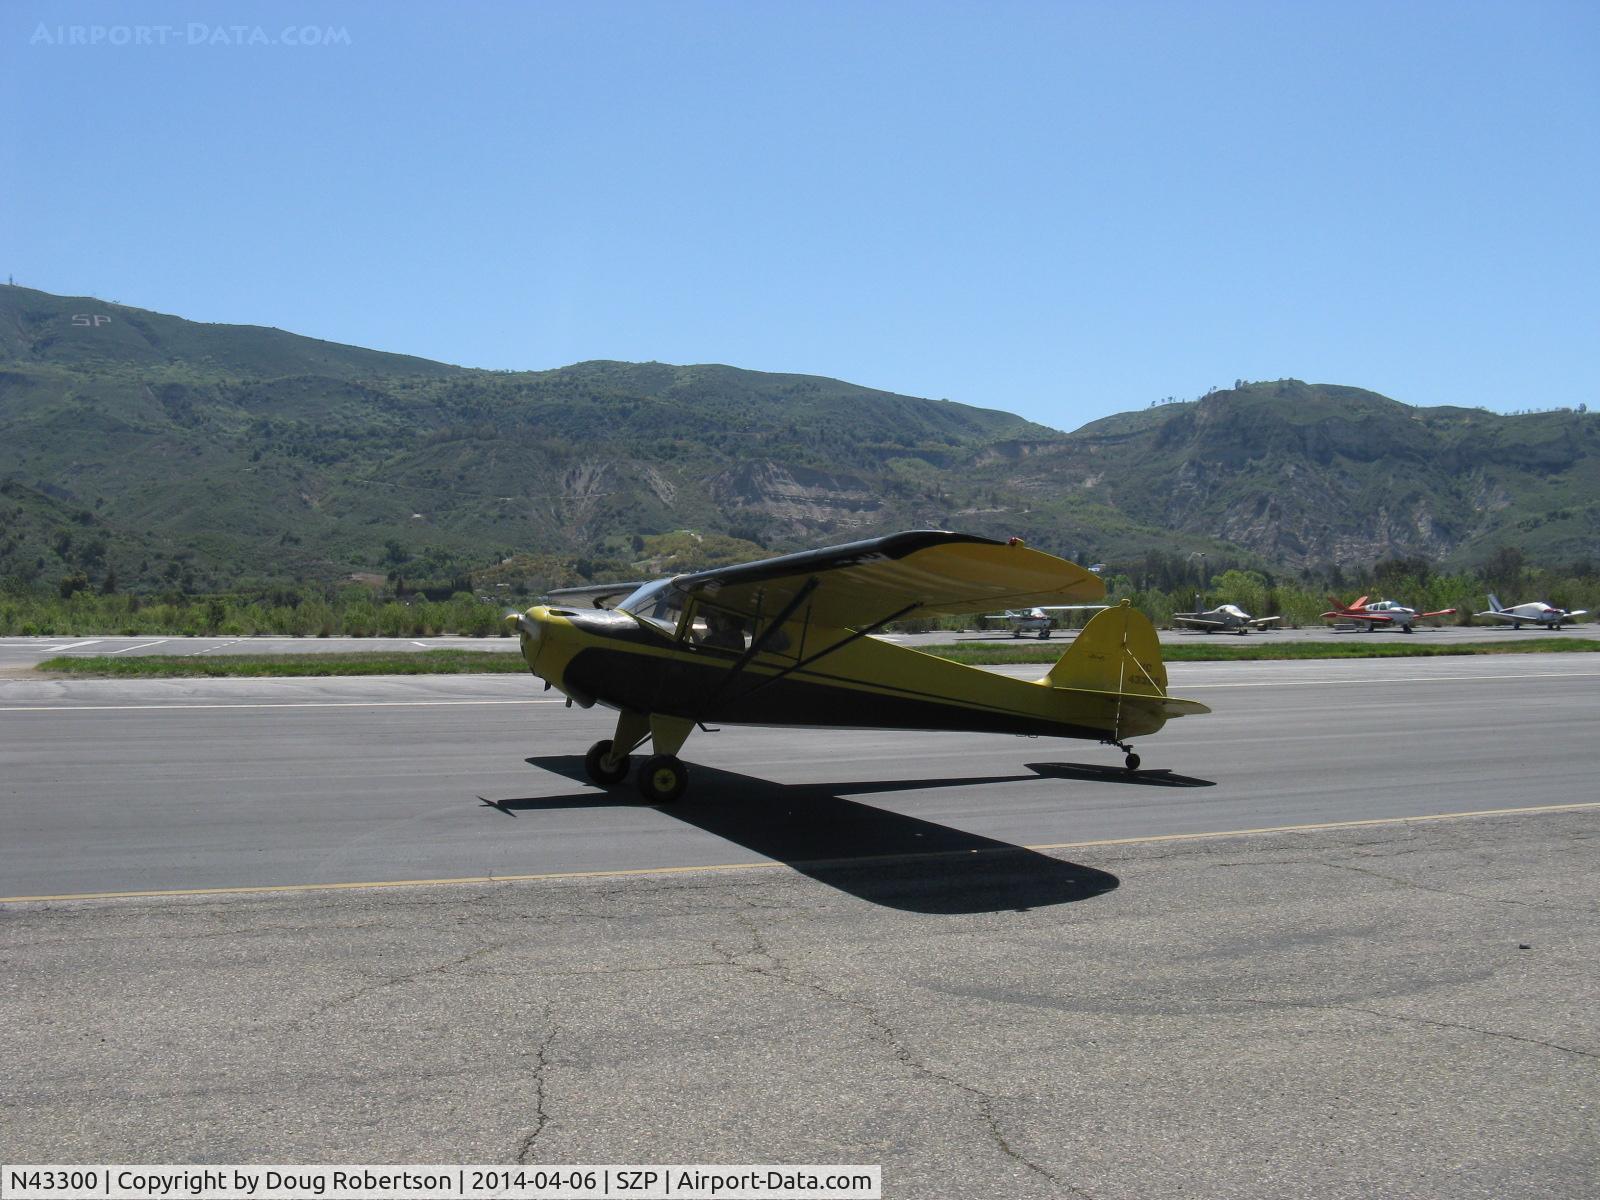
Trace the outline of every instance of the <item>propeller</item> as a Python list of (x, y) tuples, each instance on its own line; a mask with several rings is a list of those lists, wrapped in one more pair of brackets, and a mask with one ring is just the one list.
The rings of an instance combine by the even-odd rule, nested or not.
[(529, 618), (527, 614), (514, 609), (508, 609), (503, 615), (503, 622), (536, 641), (540, 634), (540, 627), (538, 622)]

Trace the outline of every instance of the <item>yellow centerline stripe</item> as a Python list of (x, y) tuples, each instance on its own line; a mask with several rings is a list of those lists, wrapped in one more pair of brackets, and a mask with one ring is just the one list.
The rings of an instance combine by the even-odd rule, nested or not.
[(779, 861), (751, 861), (738, 863), (422, 879), (127, 891), (0, 897), (1, 904), (118, 899), (340, 891), (365, 889), (507, 883), (671, 875), (827, 865), (834, 866), (868, 865), (981, 854), (1001, 854), (1020, 849), (1035, 852), (1307, 832), (1511, 815), (1530, 815), (1600, 809), (1600, 802), (1576, 803), (1254, 828), (1192, 833), (1142, 836), (983, 849), (919, 852), (787, 863)]

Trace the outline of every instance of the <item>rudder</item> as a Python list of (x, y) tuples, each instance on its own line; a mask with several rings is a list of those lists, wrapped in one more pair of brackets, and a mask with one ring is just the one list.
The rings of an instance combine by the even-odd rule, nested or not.
[(1150, 620), (1124, 600), (1118, 606), (1101, 611), (1091, 619), (1044, 678), (1051, 687), (1113, 693), (1118, 695), (1165, 697), (1167, 678), (1156, 631)]

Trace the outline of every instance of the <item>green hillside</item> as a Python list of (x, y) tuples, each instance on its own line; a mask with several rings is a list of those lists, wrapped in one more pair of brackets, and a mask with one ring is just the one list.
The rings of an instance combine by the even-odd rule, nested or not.
[(1138, 522), (1193, 535), (1209, 535), (1249, 549), (1268, 562), (1296, 569), (1328, 562), (1349, 568), (1396, 557), (1419, 557), (1450, 566), (1477, 565), (1501, 545), (1519, 547), (1533, 560), (1570, 562), (1600, 556), (1600, 415), (1568, 410), (1505, 416), (1463, 407), (1414, 408), (1360, 389), (1284, 380), (1217, 392), (1195, 402), (1169, 405), (1092, 423), (1061, 441), (1032, 447), (1030, 455), (995, 473), (1030, 496), (1092, 495)]
[(209, 590), (293, 580), (336, 582), (354, 576), (519, 578), (532, 586), (665, 562), (658, 538), (683, 529), (733, 540), (694, 544), (786, 550), (921, 525), (1012, 536), (1086, 560), (1128, 563), (1153, 556), (1283, 570), (1413, 555), (1469, 564), (1508, 544), (1536, 558), (1600, 558), (1600, 416), (1567, 412), (1508, 417), (1471, 409), (1414, 409), (1362, 390), (1279, 381), (1109, 418), (1067, 435), (1002, 411), (886, 393), (826, 378), (719, 367), (594, 361), (537, 373), (483, 372), (253, 327), (202, 324), (105, 302), (0, 287), (0, 579), (38, 587), (80, 573), (95, 587), (113, 570), (121, 588)]

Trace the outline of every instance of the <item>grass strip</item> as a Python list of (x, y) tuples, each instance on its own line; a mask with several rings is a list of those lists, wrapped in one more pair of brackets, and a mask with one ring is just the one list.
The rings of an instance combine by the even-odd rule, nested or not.
[[(1240, 646), (1216, 645), (1162, 644), (1162, 656), (1165, 662), (1186, 662), (1389, 658), (1480, 655), (1523, 653), (1600, 652), (1600, 640), (1549, 637), (1510, 641), (1437, 644), (1378, 642), (1255, 642)], [(969, 665), (992, 665), (1026, 663), (1054, 664), (1066, 650), (1067, 644), (1020, 647), (975, 643), (917, 646), (922, 652)]]
[[(194, 678), (526, 673), (527, 667), (519, 652), (435, 649), (412, 652), (364, 652), (288, 655), (236, 655), (55, 657), (39, 664), (38, 671), (96, 678)], [(1403, 643), (1268, 643), (1264, 640), (1247, 645), (1162, 645), (1163, 659), (1168, 662), (1291, 660), (1452, 656), (1519, 653), (1600, 652), (1600, 640), (1552, 637), (1442, 645)], [(922, 652), (970, 665), (1053, 664), (1071, 643), (1061, 641), (1035, 646), (973, 643), (933, 644), (914, 647)]]
[(283, 655), (102, 656), (88, 657), (57, 656), (39, 664), (40, 671), (98, 678), (166, 678), (275, 677), (526, 673), (528, 669), (520, 653), (505, 651), (476, 651), (438, 649), (413, 652), (368, 652)]

